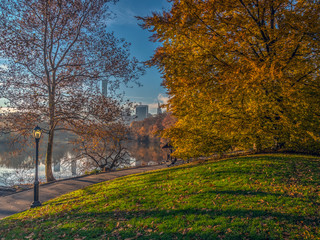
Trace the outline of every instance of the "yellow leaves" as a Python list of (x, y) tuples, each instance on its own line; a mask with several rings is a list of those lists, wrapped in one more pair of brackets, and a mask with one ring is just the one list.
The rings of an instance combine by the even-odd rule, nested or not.
[(315, 134), (315, 133), (310, 131), (306, 131), (310, 137), (311, 136), (315, 141), (320, 141), (320, 137)]

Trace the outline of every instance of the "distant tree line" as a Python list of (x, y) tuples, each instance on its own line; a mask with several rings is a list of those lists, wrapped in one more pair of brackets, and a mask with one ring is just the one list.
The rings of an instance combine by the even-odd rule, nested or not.
[[(165, 112), (163, 113), (149, 117), (141, 121), (135, 121), (130, 124), (131, 130), (130, 134), (131, 138), (136, 140), (140, 142), (161, 142), (161, 133), (163, 130), (168, 128), (174, 124), (175, 120), (171, 113)], [(162, 141), (166, 141), (164, 138)]]

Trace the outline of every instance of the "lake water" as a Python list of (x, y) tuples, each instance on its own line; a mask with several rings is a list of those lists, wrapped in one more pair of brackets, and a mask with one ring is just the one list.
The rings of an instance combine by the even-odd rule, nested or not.
[[(20, 184), (33, 183), (34, 179), (35, 145), (34, 143), (24, 147), (19, 146), (15, 146), (15, 149), (21, 150), (13, 153), (12, 148), (7, 144), (3, 142), (0, 142), (0, 186), (8, 186), (16, 184)], [(82, 175), (90, 169), (84, 168), (86, 161), (84, 160), (73, 160), (74, 156), (74, 146), (66, 141), (60, 141), (54, 145), (53, 158), (53, 171), (55, 179), (62, 179)], [(162, 150), (159, 143), (150, 143), (148, 144), (135, 142), (131, 142), (128, 146), (130, 157), (130, 166), (139, 166), (157, 164), (165, 160), (166, 152)], [(45, 167), (44, 163), (45, 155), (45, 140), (39, 145), (39, 159), (40, 163), (39, 168), (39, 179), (41, 182), (45, 182)]]

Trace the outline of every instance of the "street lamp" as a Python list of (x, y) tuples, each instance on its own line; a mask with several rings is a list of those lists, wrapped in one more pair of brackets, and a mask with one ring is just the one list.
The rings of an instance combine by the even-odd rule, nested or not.
[(39, 200), (39, 189), (38, 172), (38, 153), (39, 141), (41, 137), (42, 133), (42, 131), (40, 127), (38, 126), (36, 126), (33, 131), (33, 137), (35, 138), (36, 144), (36, 160), (35, 173), (34, 190), (34, 201), (31, 206), (31, 208), (32, 208), (36, 207), (41, 206), (41, 202)]

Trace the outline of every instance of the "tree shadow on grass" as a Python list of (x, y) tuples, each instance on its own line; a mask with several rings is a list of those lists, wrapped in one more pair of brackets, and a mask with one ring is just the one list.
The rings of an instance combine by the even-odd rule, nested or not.
[[(302, 229), (305, 226), (316, 235), (316, 230), (320, 225), (320, 220), (319, 216), (311, 218), (302, 216), (283, 213), (259, 210), (232, 209), (226, 210), (203, 210), (192, 208), (188, 209), (170, 210), (158, 210), (118, 211), (103, 211), (96, 209), (97, 212), (82, 212), (78, 211), (70, 212), (67, 218), (65, 214), (53, 220), (49, 218), (33, 219), (28, 220), (24, 219), (16, 219), (8, 220), (12, 224), (20, 226), (23, 224), (28, 225), (32, 222), (37, 222), (36, 226), (31, 229), (36, 239), (59, 239), (59, 236), (63, 236), (63, 239), (71, 239), (85, 237), (89, 239), (122, 239), (130, 238), (145, 239), (217, 239), (221, 238), (228, 239), (282, 239), (291, 229), (297, 231), (297, 227)], [(272, 225), (264, 227), (269, 231), (262, 231), (258, 222), (265, 222), (272, 221)], [(273, 232), (273, 225), (281, 224), (284, 230), (276, 230), (279, 232)], [(0, 226), (0, 234), (5, 237), (10, 235), (2, 235), (8, 233)], [(239, 219), (238, 225), (232, 225), (234, 219)], [(241, 223), (242, 219), (246, 219), (246, 223)], [(56, 220), (63, 224), (56, 224)], [(55, 232), (54, 236), (51, 232)]]
[(262, 198), (273, 196), (276, 197), (284, 197), (292, 199), (294, 199), (298, 198), (303, 201), (308, 203), (313, 202), (313, 204), (319, 205), (320, 207), (320, 203), (314, 202), (317, 198), (316, 196), (312, 197), (311, 196), (305, 197), (306, 196), (295, 197), (297, 196), (281, 193), (275, 193), (259, 191), (251, 190), (211, 190), (209, 191), (205, 191), (201, 193), (195, 193), (192, 195), (197, 195), (198, 198), (203, 199), (203, 196), (208, 193), (214, 195), (212, 196), (219, 194), (223, 194), (235, 196), (258, 196)]

